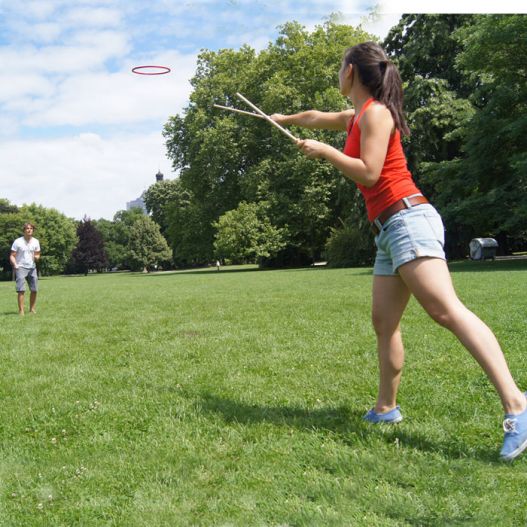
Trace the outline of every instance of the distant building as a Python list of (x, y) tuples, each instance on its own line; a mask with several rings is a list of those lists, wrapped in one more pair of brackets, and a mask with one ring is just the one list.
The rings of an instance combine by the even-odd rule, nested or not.
[[(133, 208), (140, 208), (146, 216), (147, 210), (144, 202), (144, 198), (145, 190), (141, 195), (141, 196), (135, 199), (126, 203), (126, 210), (129, 210)], [(155, 177), (157, 182), (163, 181), (164, 177), (163, 173), (159, 170)]]
[(140, 197), (134, 200), (127, 202), (126, 206), (126, 210), (129, 210), (133, 208), (140, 208), (146, 216), (147, 212), (146, 207), (143, 199), (144, 195), (144, 191)]

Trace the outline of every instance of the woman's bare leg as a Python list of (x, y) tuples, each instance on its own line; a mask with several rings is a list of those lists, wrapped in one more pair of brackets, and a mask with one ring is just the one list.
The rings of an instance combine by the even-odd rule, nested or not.
[(372, 309), (372, 318), (373, 326), (377, 336), (377, 347), (379, 363), (379, 372), (380, 376), (378, 397), (374, 412), (383, 413), (396, 407), (396, 397), (401, 377), (404, 360), (404, 350), (399, 323), (410, 296), (408, 288), (399, 276), (374, 276), (373, 282)]
[(399, 274), (408, 288), (427, 312), (436, 322), (450, 330), (473, 356), (483, 369), (499, 394), (505, 413), (517, 414), (525, 410), (527, 406), (526, 398), (517, 386), (511, 374), (499, 344), (491, 330), (473, 313), (466, 308), (456, 295), (447, 265), (445, 261), (437, 258), (420, 258), (403, 265), (399, 269)]

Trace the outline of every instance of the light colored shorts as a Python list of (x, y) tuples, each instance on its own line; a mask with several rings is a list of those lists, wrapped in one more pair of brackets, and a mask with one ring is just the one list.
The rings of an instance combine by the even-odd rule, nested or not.
[(31, 269), (20, 267), (15, 271), (16, 285), (16, 292), (25, 292), (26, 279), (28, 283), (32, 292), (36, 292), (38, 289), (38, 279), (37, 272), (36, 268)]
[(444, 245), (444, 228), (442, 220), (439, 214), (431, 204), (422, 204), (397, 212), (387, 220), (379, 234), (375, 238), (377, 252), (373, 271), (373, 275), (384, 275), (391, 276), (396, 275), (399, 267), (404, 264), (421, 257), (433, 257), (445, 260)]

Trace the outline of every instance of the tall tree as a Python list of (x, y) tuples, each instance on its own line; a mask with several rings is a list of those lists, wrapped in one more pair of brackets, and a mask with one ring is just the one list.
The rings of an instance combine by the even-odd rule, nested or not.
[(118, 211), (114, 216), (112, 221), (101, 219), (93, 222), (98, 231), (100, 232), (103, 239), (109, 267), (113, 268), (116, 267), (120, 269), (131, 269), (129, 246), (129, 242), (131, 229), (135, 222), (144, 216), (143, 210), (134, 206), (132, 209)]
[(14, 213), (18, 212), (18, 207), (15, 205), (10, 203), (8, 199), (0, 198), (0, 213)]
[(159, 181), (150, 186), (144, 194), (144, 199), (145, 205), (152, 218), (160, 227), (161, 232), (166, 239), (170, 241), (169, 224), (170, 209), (181, 206), (189, 200), (190, 194), (182, 188), (181, 179), (176, 179)]
[(527, 241), (527, 201), (524, 196), (527, 189), (527, 75), (526, 71), (527, 31), (527, 18), (523, 15), (478, 15), (472, 24), (458, 29), (453, 36), (460, 43), (462, 50), (456, 57), (455, 66), (475, 87), (469, 99), (474, 110), (469, 118), (454, 133), (463, 140), (461, 153), (453, 159), (430, 163), (424, 166), (427, 180), (434, 188), (439, 206), (447, 224), (452, 254), (460, 256), (466, 254), (469, 240), (476, 236), (490, 236), (498, 239), (502, 254), (516, 248), (524, 248)]
[(11, 275), (11, 267), (9, 261), (9, 253), (13, 240), (22, 235), (22, 227), (25, 222), (32, 222), (36, 227), (34, 235), (39, 239), (42, 249), (42, 256), (38, 264), (39, 272), (44, 275), (59, 274), (63, 272), (69, 260), (77, 241), (76, 224), (74, 220), (66, 217), (55, 209), (49, 208), (34, 204), (23, 206), (19, 208), (12, 205), (6, 200), (0, 200), (0, 266), (3, 270), (2, 276), (8, 279)]
[(42, 255), (39, 261), (39, 270), (42, 274), (47, 275), (59, 274), (63, 272), (77, 243), (76, 222), (72, 219), (67, 217), (56, 209), (43, 207), (43, 206), (33, 204), (20, 207), (21, 214), (24, 214), (34, 222), (36, 227), (34, 235), (38, 238), (42, 249)]
[(160, 266), (170, 265), (172, 253), (165, 239), (161, 234), (159, 226), (149, 216), (141, 216), (133, 225), (130, 232), (129, 247), (131, 261), (133, 270), (138, 270), (143, 269), (148, 271), (156, 269)]
[(18, 212), (0, 212), (0, 278), (4, 280), (9, 280), (12, 276), (12, 271), (11, 264), (9, 260), (10, 251), (14, 240), (23, 235), (22, 228), (24, 223), (28, 220), (26, 216), (17, 211)]
[(461, 154), (464, 137), (460, 131), (475, 111), (467, 97), (474, 89), (474, 82), (456, 68), (456, 59), (462, 48), (462, 44), (456, 36), (455, 30), (475, 24), (475, 15), (450, 15), (410, 14), (403, 16), (398, 24), (391, 29), (384, 42), (384, 47), (398, 65), (405, 85), (405, 107), (411, 132), (411, 137), (405, 140), (405, 148), (410, 169), (416, 181), (433, 200), (435, 187), (429, 185), (423, 174), (426, 169), (426, 163), (452, 160)]
[(73, 251), (72, 256), (73, 270), (87, 275), (90, 270), (94, 270), (100, 272), (109, 265), (104, 247), (104, 242), (102, 236), (93, 223), (89, 218), (85, 217), (78, 225), (77, 229), (78, 241), (77, 245)]
[[(182, 257), (184, 263), (204, 262), (213, 259), (214, 223), (227, 211), (236, 209), (241, 201), (251, 203), (268, 202), (271, 225), (278, 229), (287, 228), (289, 233), (287, 245), (273, 260), (280, 263), (305, 263), (321, 255), (331, 226), (339, 224), (338, 217), (346, 216), (356, 195), (353, 185), (344, 181), (337, 171), (327, 164), (313, 162), (304, 158), (293, 144), (262, 121), (213, 109), (213, 102), (235, 106), (242, 104), (234, 94), (239, 91), (268, 113), (278, 112), (289, 113), (311, 108), (326, 110), (342, 110), (347, 103), (339, 93), (337, 73), (345, 48), (373, 37), (360, 30), (330, 21), (310, 32), (295, 22), (284, 25), (276, 42), (258, 54), (247, 45), (238, 50), (205, 51), (200, 55), (196, 74), (192, 81), (194, 89), (184, 116), (173, 116), (164, 129), (168, 152), (175, 170), (179, 170), (182, 188), (189, 192), (187, 202), (170, 216), (168, 230), (175, 252), (175, 258)], [(340, 147), (345, 136), (322, 131), (292, 130), (298, 135), (320, 139)], [(342, 192), (347, 184), (349, 191)]]

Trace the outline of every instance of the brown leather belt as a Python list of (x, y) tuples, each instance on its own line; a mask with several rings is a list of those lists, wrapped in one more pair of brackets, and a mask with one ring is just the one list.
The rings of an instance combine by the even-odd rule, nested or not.
[(389, 218), (399, 211), (418, 205), (424, 204), (429, 202), (423, 195), (419, 195), (400, 199), (391, 205), (381, 212), (381, 213), (371, 224), (372, 229), (376, 236), (379, 234), (382, 227)]

